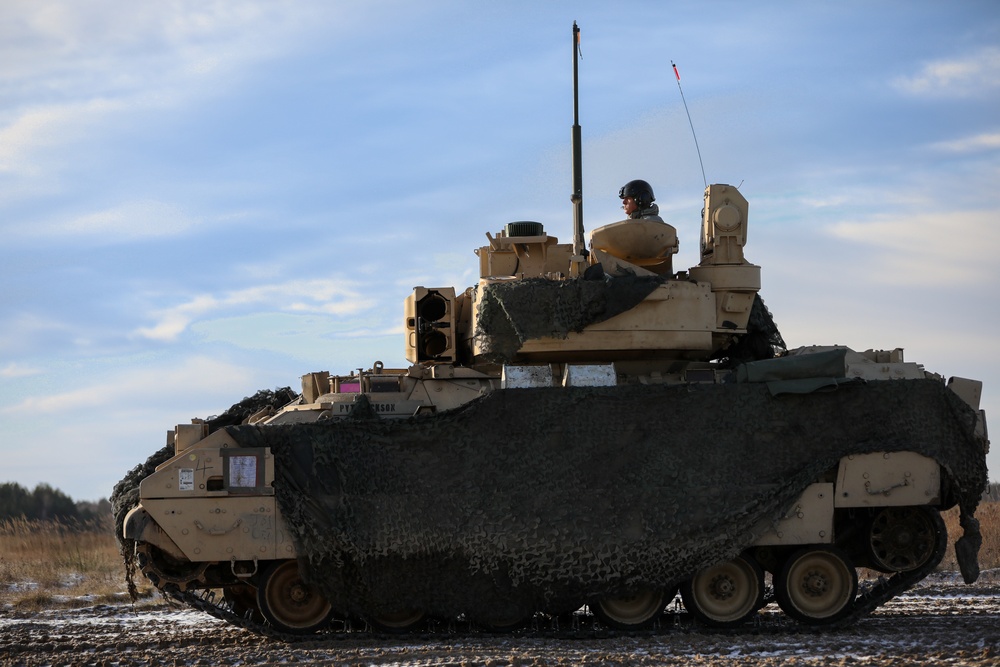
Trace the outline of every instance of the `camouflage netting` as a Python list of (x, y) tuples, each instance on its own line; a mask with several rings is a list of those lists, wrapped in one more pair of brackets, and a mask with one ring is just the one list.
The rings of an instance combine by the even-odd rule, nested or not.
[(522, 389), (493, 392), (457, 410), (430, 417), (397, 421), (371, 417), (293, 426), (238, 426), (227, 429), (244, 446), (271, 446), (276, 459), (276, 497), (297, 549), (305, 575), (343, 612), (379, 615), (411, 607), (448, 617), (460, 613), (486, 620), (540, 610), (572, 610), (590, 595), (623, 593), (641, 586), (669, 586), (710, 563), (728, 559), (755, 541), (812, 482), (845, 455), (873, 451), (916, 451), (937, 459), (944, 466), (943, 489), (948, 503), (959, 502), (963, 511), (965, 570), (974, 577), (977, 529), (973, 515), (987, 478), (983, 446), (974, 434), (976, 413), (935, 380), (835, 384), (835, 391), (772, 396), (765, 382), (713, 385)]
[(233, 405), (220, 415), (210, 417), (205, 421), (209, 426), (209, 434), (225, 426), (235, 425), (244, 423), (248, 418), (265, 408), (272, 408), (276, 409), (286, 405), (298, 397), (297, 395), (289, 386), (272, 390), (265, 389), (259, 390), (252, 396), (246, 397), (241, 401)]
[(509, 362), (524, 342), (530, 339), (548, 337), (564, 339), (571, 332), (580, 332), (588, 325), (609, 319), (636, 306), (667, 279), (659, 277), (607, 276), (596, 280), (577, 279), (557, 281), (539, 278), (494, 283), (478, 288), (483, 290), (478, 311), (477, 330), (474, 334), (486, 351), (479, 361)]
[(759, 294), (755, 294), (745, 334), (727, 348), (718, 352), (713, 358), (717, 359), (723, 368), (733, 368), (742, 363), (753, 361), (770, 359), (776, 356), (780, 356), (787, 352), (787, 346), (776, 325), (770, 312), (766, 307)]

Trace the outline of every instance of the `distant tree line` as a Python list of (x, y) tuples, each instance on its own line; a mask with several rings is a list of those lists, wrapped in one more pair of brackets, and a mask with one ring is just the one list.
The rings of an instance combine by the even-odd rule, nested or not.
[(31, 520), (42, 520), (87, 521), (106, 518), (111, 515), (111, 506), (107, 498), (94, 502), (81, 501), (76, 503), (65, 493), (46, 484), (39, 484), (31, 491), (16, 483), (8, 482), (0, 485), (0, 520), (21, 518)]

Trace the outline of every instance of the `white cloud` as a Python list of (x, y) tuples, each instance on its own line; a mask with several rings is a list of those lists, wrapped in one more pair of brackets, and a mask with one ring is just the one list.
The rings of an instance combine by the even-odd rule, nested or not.
[(1000, 87), (1000, 48), (989, 46), (966, 56), (933, 61), (925, 64), (917, 74), (899, 77), (892, 82), (893, 86), (905, 93), (921, 96), (976, 96), (991, 92)]
[(208, 216), (192, 214), (174, 203), (148, 198), (121, 202), (100, 210), (72, 214), (60, 213), (61, 217), (37, 221), (24, 225), (11, 226), (6, 232), (8, 238), (27, 237), (79, 241), (85, 239), (91, 245), (102, 246), (178, 236), (197, 229), (224, 227), (241, 223), (259, 214), (253, 210), (228, 211)]
[(996, 282), (995, 254), (1000, 247), (1000, 229), (996, 224), (996, 212), (988, 210), (965, 210), (952, 212), (881, 215), (865, 221), (837, 223), (828, 228), (828, 232), (838, 238), (879, 249), (874, 265), (867, 267), (867, 278), (883, 283), (909, 285), (965, 285)]
[(30, 157), (39, 150), (55, 146), (70, 138), (74, 138), (90, 118), (105, 115), (121, 108), (119, 103), (102, 99), (94, 99), (86, 101), (24, 109), (16, 118), (0, 129), (0, 172), (18, 172), (29, 175), (37, 172), (38, 168)]
[(0, 369), (0, 377), (7, 378), (29, 377), (41, 374), (43, 371), (37, 368), (16, 362), (11, 362)]
[[(193, 88), (192, 74), (205, 70), (196, 64), (206, 60), (203, 50), (231, 51), (227, 39), (220, 45), (208, 34), (235, 30), (245, 23), (236, 16), (216, 16), (215, 27), (204, 17), (218, 14), (218, 6), (177, 3), (150, 5), (111, 2), (82, 4), (57, 2), (16, 2), (3, 3), (0, 20), (0, 89), (5, 95), (5, 110), (0, 117), (0, 171), (32, 173), (38, 169), (36, 151), (74, 141), (91, 133), (94, 127), (116, 112), (137, 107), (168, 106), (179, 92)], [(190, 18), (181, 21), (171, 15), (177, 11), (190, 12)], [(46, 105), (23, 104), (21, 100), (47, 99)]]
[(163, 341), (172, 341), (187, 329), (192, 322), (208, 315), (218, 317), (250, 307), (260, 310), (272, 309), (280, 311), (344, 316), (360, 312), (373, 306), (370, 299), (359, 292), (351, 282), (335, 279), (314, 279), (291, 281), (274, 285), (266, 285), (231, 291), (218, 296), (206, 294), (198, 295), (179, 305), (154, 313), (157, 323), (150, 327), (141, 327), (134, 332), (141, 337)]
[(112, 406), (129, 404), (141, 396), (141, 401), (154, 404), (163, 401), (173, 401), (179, 396), (191, 396), (196, 391), (198, 395), (231, 393), (234, 387), (244, 388), (252, 385), (253, 375), (249, 370), (208, 357), (201, 356), (155, 366), (135, 366), (122, 373), (91, 384), (76, 384), (73, 389), (64, 392), (28, 397), (18, 403), (2, 408), (0, 414), (19, 415), (70, 414), (75, 411), (99, 408), (112, 412)]
[(31, 174), (44, 170), (38, 150), (56, 147), (98, 134), (115, 114), (130, 110), (182, 107), (189, 99), (209, 95), (238, 82), (251, 65), (304, 46), (322, 30), (325, 39), (347, 29), (373, 9), (365, 5), (343, 7), (335, 3), (297, 4), (293, 11), (281, 4), (251, 1), (234, 3), (223, 0), (166, 0), (154, 3), (124, 3), (117, 0), (98, 0), (82, 3), (54, 0), (7, 0), (0, 4), (0, 95), (5, 100), (0, 112), (0, 172)]
[(32, 313), (17, 313), (3, 319), (0, 323), (0, 349), (6, 355), (15, 355), (25, 352), (32, 342), (50, 340), (54, 337), (65, 338), (72, 335), (76, 332), (72, 326), (53, 317), (48, 317)]
[(983, 133), (972, 136), (956, 139), (951, 141), (939, 142), (931, 144), (930, 148), (944, 152), (961, 154), (988, 151), (1000, 149), (1000, 132), (995, 133)]
[[(107, 70), (109, 75), (100, 82), (109, 88), (125, 84), (146, 85), (163, 73), (161, 68), (168, 64), (182, 71), (206, 71), (209, 65), (266, 55), (283, 45), (282, 36), (307, 26), (323, 8), (299, 7), (293, 12), (267, 2), (227, 2), (223, 0), (165, 0), (155, 3), (123, 3), (117, 0), (98, 0), (82, 3), (53, 0), (7, 0), (0, 8), (0, 79), (9, 82), (34, 80), (40, 85), (60, 84), (55, 90), (65, 92), (76, 87), (89, 88), (97, 80), (95, 73)], [(150, 63), (157, 63), (161, 66), (150, 70)], [(261, 40), (262, 32), (272, 39)]]
[(154, 200), (141, 200), (123, 203), (108, 209), (83, 215), (64, 222), (50, 225), (39, 225), (35, 231), (52, 233), (76, 235), (93, 235), (106, 242), (124, 241), (140, 238), (171, 236), (185, 231), (197, 223), (174, 205)]

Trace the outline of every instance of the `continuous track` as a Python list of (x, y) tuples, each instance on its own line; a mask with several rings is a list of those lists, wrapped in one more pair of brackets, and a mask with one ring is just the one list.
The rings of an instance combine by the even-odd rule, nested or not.
[[(835, 622), (817, 626), (800, 625), (782, 617), (765, 618), (758, 614), (748, 625), (711, 631), (721, 634), (745, 633), (749, 627), (756, 633), (820, 632), (849, 626), (912, 587), (931, 573), (943, 558), (947, 544), (946, 535), (941, 535), (935, 545), (935, 551), (921, 568), (877, 579), (859, 592), (848, 615)], [(221, 595), (212, 590), (181, 590), (176, 584), (168, 583), (161, 590), (168, 596), (182, 603), (233, 625), (272, 639), (293, 643), (312, 642), (333, 642), (360, 638), (398, 640), (400, 634), (380, 633), (363, 621), (335, 620), (321, 632), (310, 634), (296, 634), (280, 631), (268, 623), (255, 621), (250, 613), (245, 616), (237, 615)], [(683, 632), (695, 627), (704, 633), (705, 627), (694, 625), (689, 615), (677, 610), (667, 610), (652, 629), (640, 631), (624, 631), (607, 628), (590, 613), (575, 613), (570, 620), (536, 615), (528, 626), (513, 632), (519, 637), (533, 638), (584, 639), (659, 635), (674, 632)], [(462, 621), (440, 622), (431, 621), (426, 626), (406, 634), (415, 638), (463, 637), (470, 635), (497, 634)], [(769, 595), (764, 602), (773, 602), (773, 596)]]

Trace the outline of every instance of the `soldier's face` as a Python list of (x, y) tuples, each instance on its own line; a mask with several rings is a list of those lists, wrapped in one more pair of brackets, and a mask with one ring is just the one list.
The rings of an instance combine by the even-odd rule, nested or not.
[(623, 203), (622, 207), (627, 215), (628, 215), (637, 210), (637, 206), (636, 202), (634, 198), (630, 196), (626, 196), (623, 200)]

